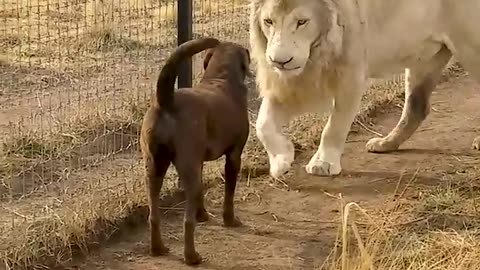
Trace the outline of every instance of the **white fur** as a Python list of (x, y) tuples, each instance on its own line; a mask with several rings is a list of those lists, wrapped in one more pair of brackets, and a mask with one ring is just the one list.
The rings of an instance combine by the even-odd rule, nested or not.
[(281, 132), (281, 127), (297, 115), (309, 112), (330, 112), (330, 117), (324, 129), (318, 150), (306, 166), (307, 173), (317, 175), (335, 175), (341, 173), (341, 159), (344, 149), (345, 141), (369, 78), (379, 78), (410, 69), (404, 112), (396, 127), (384, 138), (373, 138), (367, 145), (368, 151), (383, 152), (394, 150), (412, 135), (428, 113), (430, 94), (449, 59), (454, 55), (473, 76), (480, 78), (480, 0), (422, 0), (251, 0), (250, 43), (252, 50), (252, 58), (257, 66), (257, 84), (263, 100), (257, 121), (256, 131), (269, 156), (271, 176), (277, 177), (288, 171), (293, 161), (293, 145)]

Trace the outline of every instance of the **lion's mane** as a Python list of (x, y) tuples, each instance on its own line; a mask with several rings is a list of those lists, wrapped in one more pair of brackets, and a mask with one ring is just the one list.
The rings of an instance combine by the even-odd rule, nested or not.
[(310, 58), (308, 63), (303, 72), (299, 76), (287, 79), (280, 76), (271, 68), (267, 62), (265, 54), (267, 47), (267, 40), (260, 26), (260, 16), (265, 0), (253, 0), (250, 4), (250, 44), (252, 55), (252, 59), (256, 66), (256, 79), (259, 92), (262, 97), (268, 97), (283, 103), (298, 103), (306, 99), (310, 99), (322, 94), (320, 89), (333, 89), (327, 85), (334, 83), (338, 75), (335, 66), (341, 61), (343, 34), (343, 26), (338, 15), (338, 5), (330, 0), (323, 0), (307, 1), (308, 5), (318, 5), (319, 1), (324, 1), (324, 5), (329, 8), (317, 16), (328, 16), (329, 25), (325, 33), (318, 33), (320, 41), (317, 46), (311, 47)]

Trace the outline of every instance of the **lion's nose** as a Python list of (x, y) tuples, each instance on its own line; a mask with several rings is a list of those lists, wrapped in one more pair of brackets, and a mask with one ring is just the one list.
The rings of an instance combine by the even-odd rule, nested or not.
[(285, 67), (283, 66), (289, 63), (293, 60), (293, 57), (292, 57), (285, 61), (286, 60), (280, 59), (276, 59), (275, 57), (275, 59), (269, 56), (270, 61), (276, 66), (280, 68), (281, 68)]

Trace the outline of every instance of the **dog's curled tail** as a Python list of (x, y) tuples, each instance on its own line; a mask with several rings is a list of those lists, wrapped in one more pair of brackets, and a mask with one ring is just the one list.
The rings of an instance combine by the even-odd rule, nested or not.
[(214, 38), (198, 38), (200, 39), (190, 40), (178, 46), (174, 52), (170, 55), (162, 69), (158, 78), (157, 82), (156, 99), (159, 106), (168, 110), (173, 110), (174, 89), (175, 81), (177, 77), (177, 67), (181, 61), (198, 53), (207, 49), (215, 47), (221, 42)]

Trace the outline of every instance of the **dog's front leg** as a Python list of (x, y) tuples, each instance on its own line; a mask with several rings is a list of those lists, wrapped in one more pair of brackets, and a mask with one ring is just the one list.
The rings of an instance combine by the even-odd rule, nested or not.
[(276, 178), (284, 174), (289, 170), (294, 159), (294, 147), (291, 141), (288, 140), (281, 132), (282, 126), (290, 120), (292, 116), (287, 108), (265, 96), (262, 101), (256, 123), (256, 135), (263, 145), (268, 155), (270, 167), (270, 175)]
[(223, 219), (225, 227), (238, 227), (242, 225), (241, 221), (235, 216), (234, 209), (234, 197), (238, 175), (240, 171), (241, 167), (241, 155), (243, 146), (234, 150), (226, 155), (225, 170), (225, 190), (223, 210)]
[(341, 173), (342, 169), (341, 164), (341, 157), (343, 153), (346, 139), (351, 127), (351, 125), (359, 109), (361, 102), (361, 98), (366, 85), (363, 76), (357, 76), (352, 79), (348, 78), (341, 78), (345, 81), (340, 82), (340, 87), (334, 93), (334, 104), (332, 112), (321, 135), (321, 141), (317, 151), (306, 166), (307, 173), (312, 175), (327, 176), (337, 175)]

